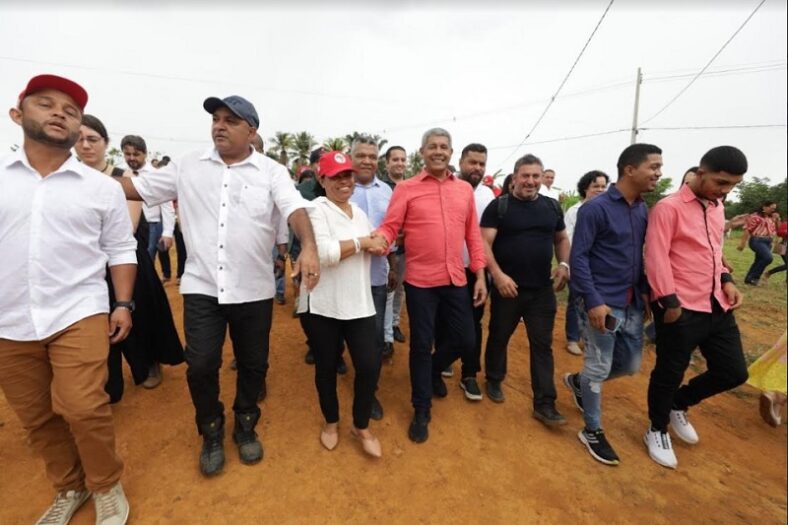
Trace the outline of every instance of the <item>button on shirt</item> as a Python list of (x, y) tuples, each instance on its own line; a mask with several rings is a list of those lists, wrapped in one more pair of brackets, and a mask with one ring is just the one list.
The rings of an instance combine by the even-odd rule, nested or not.
[(462, 256), (463, 246), (467, 243), (470, 256), (469, 270), (475, 272), (485, 267), (486, 263), (475, 206), (472, 186), (448, 172), (443, 180), (439, 180), (423, 170), (419, 175), (399, 183), (393, 194), (386, 217), (379, 230), (391, 245), (401, 229), (404, 233), (406, 253), (405, 281), (414, 286), (425, 288), (450, 285), (465, 286), (467, 282)]
[(178, 199), (183, 236), (189, 257), (182, 277), (180, 290), (182, 294), (200, 294), (216, 297), (221, 305), (271, 299), (275, 292), (272, 254), (277, 226), (274, 210), (287, 219), (295, 210), (311, 206), (296, 190), (285, 167), (253, 150), (245, 160), (226, 166), (215, 148), (202, 153), (195, 152), (158, 170), (143, 172), (132, 181), (139, 194), (150, 206)]
[(640, 294), (648, 291), (643, 268), (643, 247), (647, 222), (647, 209), (643, 200), (639, 197), (631, 206), (613, 183), (607, 191), (584, 204), (579, 210), (571, 250), (571, 261), (572, 275), (570, 286), (573, 293), (584, 300), (586, 310), (604, 304), (612, 307), (624, 308), (633, 302), (639, 305), (642, 301)]
[(681, 307), (698, 312), (712, 312), (712, 296), (726, 310), (730, 309), (730, 302), (721, 288), (722, 274), (727, 272), (722, 263), (722, 242), (725, 219), (722, 201), (705, 203), (697, 198), (693, 191), (685, 184), (676, 192), (659, 201), (650, 212), (646, 238), (646, 272), (651, 289), (651, 299), (662, 303), (663, 307), (672, 306), (670, 298), (677, 299)]
[(91, 315), (109, 312), (109, 298), (105, 279), (106, 265), (136, 264), (136, 241), (132, 234), (132, 227), (123, 191), (117, 182), (71, 157), (56, 171), (43, 178), (31, 166), (22, 148), (0, 160), (0, 251), (5, 257), (0, 269), (0, 338), (19, 341), (40, 341)]
[[(373, 228), (377, 228), (383, 221), (391, 199), (392, 189), (376, 177), (369, 184), (356, 183), (350, 201), (358, 206), (367, 216)], [(388, 264), (386, 256), (371, 256), (371, 286), (382, 286), (388, 283)]]

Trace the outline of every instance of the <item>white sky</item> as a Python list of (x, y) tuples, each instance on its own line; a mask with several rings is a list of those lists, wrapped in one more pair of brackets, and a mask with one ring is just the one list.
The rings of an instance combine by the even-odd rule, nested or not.
[[(54, 3), (28, 8), (22, 3), (5, 4), (0, 15), (0, 98), (10, 107), (30, 77), (40, 73), (62, 74), (83, 84), (91, 95), (87, 110), (104, 121), (116, 146), (125, 133), (145, 136), (150, 149), (174, 156), (210, 145), (210, 119), (201, 106), (207, 96), (243, 95), (256, 105), (266, 140), (276, 131), (310, 131), (320, 140), (354, 131), (377, 133), (411, 151), (418, 147), (423, 130), (442, 125), (453, 134), (456, 166), (462, 146), (477, 141), (489, 147), (488, 172), (510, 172), (517, 156), (532, 152), (557, 171), (556, 187), (568, 189), (589, 169), (602, 169), (614, 177), (616, 157), (629, 142), (629, 131), (584, 139), (527, 145), (515, 150), (555, 92), (607, 5), (607, 0), (566, 3), (556, 8), (546, 3), (522, 5), (510, 2), (436, 3), (306, 3), (297, 1), (260, 8), (247, 3), (220, 2), (221, 10), (168, 3), (63, 5)], [(758, 0), (718, 3), (617, 0), (558, 98), (528, 143), (631, 127), (636, 69), (641, 65), (645, 79), (641, 93), (641, 123), (663, 107), (692, 77), (657, 80), (648, 78), (693, 74), (702, 68), (758, 4)], [(677, 179), (711, 147), (727, 143), (741, 148), (751, 161), (748, 175), (767, 177), (776, 183), (786, 178), (786, 1), (769, 0), (715, 61), (710, 71), (749, 68), (700, 78), (679, 100), (646, 126), (663, 127), (779, 124), (783, 127), (752, 129), (642, 131), (638, 140), (658, 144), (664, 151), (665, 175)], [(21, 130), (8, 119), (0, 119), (0, 150), (22, 141)]]

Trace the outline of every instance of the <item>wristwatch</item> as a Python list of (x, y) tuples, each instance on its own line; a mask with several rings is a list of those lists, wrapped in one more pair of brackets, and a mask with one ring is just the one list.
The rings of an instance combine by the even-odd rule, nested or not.
[(130, 311), (130, 312), (134, 312), (135, 308), (135, 301), (131, 300), (132, 301), (116, 301), (113, 305), (113, 311), (117, 308), (124, 308)]
[(559, 262), (558, 265), (561, 266), (565, 267), (568, 272), (570, 269), (569, 263), (561, 261), (563, 262)]

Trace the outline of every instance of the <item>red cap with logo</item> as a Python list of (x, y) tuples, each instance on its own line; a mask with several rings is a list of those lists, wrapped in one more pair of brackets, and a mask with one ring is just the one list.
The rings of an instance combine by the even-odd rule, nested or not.
[(51, 89), (59, 91), (71, 97), (83, 112), (88, 100), (88, 94), (80, 85), (68, 79), (54, 75), (45, 74), (33, 77), (28, 83), (25, 89), (20, 93), (18, 101), (20, 105), (24, 98), (37, 92), (47, 89)]
[(322, 154), (319, 161), (319, 168), (318, 166), (319, 175), (329, 177), (333, 177), (345, 171), (355, 171), (351, 160), (349, 156), (339, 151), (331, 151)]

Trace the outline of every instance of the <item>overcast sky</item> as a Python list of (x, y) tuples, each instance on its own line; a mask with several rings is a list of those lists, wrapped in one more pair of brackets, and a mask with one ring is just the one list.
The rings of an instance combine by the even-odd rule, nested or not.
[[(479, 141), (489, 147), (488, 172), (510, 172), (517, 156), (532, 152), (557, 171), (556, 186), (570, 190), (585, 171), (599, 168), (613, 175), (618, 154), (629, 143), (637, 67), (643, 67), (640, 113), (641, 124), (662, 108), (721, 47), (758, 4), (760, 0), (714, 3), (616, 0), (558, 98), (526, 144), (518, 148), (560, 84), (606, 8), (608, 0), (567, 3), (562, 6), (490, 1), (468, 3), (333, 3), (278, 3), (268, 8), (223, 1), (219, 10), (204, 1), (199, 8), (163, 2), (128, 5), (120, 2), (71, 6), (53, 3), (30, 9), (23, 3), (4, 4), (0, 18), (0, 98), (10, 108), (30, 76), (55, 72), (80, 82), (91, 96), (86, 110), (104, 121), (116, 146), (125, 133), (145, 136), (150, 149), (174, 156), (210, 145), (210, 118), (201, 107), (205, 97), (239, 94), (254, 102), (261, 117), (261, 134), (267, 139), (276, 131), (310, 131), (318, 140), (355, 131), (377, 133), (412, 152), (427, 127), (443, 126), (453, 134), (456, 164), (463, 145)], [(768, 128), (640, 131), (639, 141), (657, 144), (664, 149), (664, 175), (676, 179), (711, 147), (727, 143), (741, 148), (751, 161), (748, 176), (763, 176), (777, 182), (786, 178), (786, 1), (768, 0), (708, 69), (718, 74), (701, 76), (677, 101), (643, 127), (782, 125)], [(22, 131), (8, 119), (0, 119), (0, 147), (22, 142)], [(627, 131), (576, 140), (544, 141), (623, 129)]]

